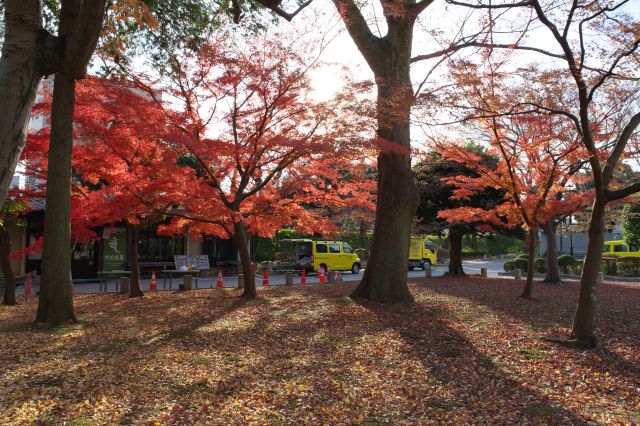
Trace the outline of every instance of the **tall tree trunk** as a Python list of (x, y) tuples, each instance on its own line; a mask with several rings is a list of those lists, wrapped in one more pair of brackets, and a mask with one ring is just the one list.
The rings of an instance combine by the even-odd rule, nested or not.
[(452, 276), (466, 276), (466, 275), (463, 269), (462, 260), (462, 244), (464, 233), (460, 230), (453, 227), (449, 230), (448, 238), (449, 242), (449, 262), (448, 271), (445, 275)]
[(127, 234), (129, 262), (131, 274), (131, 277), (129, 291), (129, 297), (131, 298), (144, 296), (140, 286), (140, 270), (138, 258), (138, 242), (139, 226), (131, 224), (127, 222), (126, 228), (127, 230)]
[[(407, 264), (409, 253), (411, 222), (419, 202), (419, 195), (411, 168), (410, 157), (410, 110), (414, 101), (409, 70), (411, 51), (413, 22), (403, 22), (390, 23), (384, 51), (380, 51), (378, 61), (374, 67), (377, 87), (377, 134), (382, 142), (377, 164), (378, 168), (377, 203), (373, 242), (370, 257), (361, 282), (350, 297), (389, 302), (414, 301), (407, 285)], [(371, 65), (374, 58), (367, 58)]]
[(42, 277), (36, 322), (45, 322), (47, 326), (52, 327), (77, 321), (73, 306), (72, 294), (70, 206), (71, 162), (73, 139), (73, 119), (75, 88), (75, 80), (57, 72), (55, 78), (51, 117), (51, 130), (46, 191), (47, 195), (45, 208)]
[(591, 216), (588, 229), (588, 245), (581, 277), (578, 303), (571, 336), (583, 344), (590, 347), (596, 347), (598, 342), (595, 336), (594, 327), (594, 320), (596, 304), (596, 288), (602, 255), (604, 220), (606, 203), (597, 196), (593, 204)]
[(51, 128), (48, 165), (42, 269), (43, 271), (36, 322), (46, 322), (47, 326), (56, 326), (72, 321), (77, 321), (73, 307), (71, 267), (70, 198), (71, 187), (71, 161), (73, 141), (73, 118), (75, 95), (75, 80), (81, 78), (85, 75), (88, 62), (94, 50), (98, 39), (105, 10), (105, 0), (62, 0), (60, 4), (60, 24), (57, 38), (52, 37), (43, 31), (38, 31), (38, 37), (44, 40), (37, 53), (45, 58), (43, 62), (56, 71), (51, 116)]
[(562, 283), (560, 276), (557, 258), (556, 237), (556, 233), (559, 222), (553, 219), (542, 226), (547, 240), (547, 250), (546, 257), (547, 269), (545, 278), (543, 282), (548, 283)]
[(234, 244), (239, 254), (241, 262), (244, 279), (244, 290), (241, 297), (248, 299), (255, 299), (257, 295), (253, 266), (251, 261), (249, 247), (248, 243), (249, 239), (245, 223), (241, 221), (234, 224), (234, 234), (232, 238)]
[(7, 257), (11, 250), (11, 242), (9, 233), (3, 223), (0, 227), (0, 265), (4, 278), (5, 285), (3, 301), (5, 305), (15, 305), (16, 303), (15, 293), (16, 289), (16, 281), (14, 273), (11, 266), (10, 261)]
[(529, 237), (528, 254), (528, 267), (526, 284), (523, 292), (521, 296), (523, 298), (531, 298), (532, 296), (534, 275), (535, 251), (535, 246), (537, 226), (529, 225), (529, 232), (528, 239)]
[(41, 6), (40, 1), (32, 0), (5, 0), (5, 27), (4, 38), (0, 60), (0, 98), (2, 102), (2, 112), (0, 116), (0, 207), (4, 203), (16, 166), (25, 143), (27, 128), (38, 85), (44, 73), (38, 59), (39, 31), (43, 31), (41, 24)]
[(366, 222), (365, 222), (361, 220), (360, 222), (359, 233), (360, 244), (360, 248), (365, 249), (366, 247), (366, 242), (367, 226)]

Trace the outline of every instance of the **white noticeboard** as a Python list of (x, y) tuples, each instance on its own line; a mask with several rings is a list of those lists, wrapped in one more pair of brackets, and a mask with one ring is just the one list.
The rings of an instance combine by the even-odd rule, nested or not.
[(174, 255), (174, 261), (176, 270), (180, 270), (182, 266), (183, 267), (191, 268), (203, 271), (205, 270), (209, 270), (210, 268), (208, 255)]

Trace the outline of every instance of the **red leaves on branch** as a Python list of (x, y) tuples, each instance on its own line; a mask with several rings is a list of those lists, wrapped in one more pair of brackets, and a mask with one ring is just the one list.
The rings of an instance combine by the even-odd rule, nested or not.
[(176, 231), (189, 230), (228, 237), (234, 234), (234, 223), (243, 222), (251, 234), (272, 237), (279, 228), (293, 225), (303, 232), (328, 234), (337, 231), (331, 220), (332, 210), (347, 205), (373, 209), (373, 184), (358, 161), (371, 148), (366, 143), (370, 139), (357, 124), (360, 120), (348, 121), (355, 116), (347, 110), (345, 97), (325, 102), (314, 101), (307, 75), (307, 59), (292, 48), (263, 39), (258, 39), (244, 50), (232, 48), (223, 40), (213, 41), (196, 55), (184, 55), (172, 94), (180, 105), (179, 112), (171, 115), (172, 139), (193, 161), (197, 175), (191, 175), (190, 190), (180, 201), (186, 212), (171, 222)]
[(456, 145), (448, 146), (444, 153), (445, 158), (459, 162), (477, 171), (479, 177), (457, 176), (447, 179), (447, 183), (455, 186), (454, 197), (465, 199), (489, 186), (504, 191), (507, 202), (490, 211), (464, 208), (442, 211), (439, 215), (451, 222), (459, 219), (476, 220), (479, 216), (488, 221), (496, 221), (498, 216), (506, 218), (512, 225), (523, 224), (532, 227), (548, 222), (551, 218), (568, 214), (577, 210), (591, 199), (591, 194), (577, 191), (575, 186), (581, 183), (581, 177), (574, 172), (584, 155), (578, 140), (567, 130), (562, 118), (552, 116), (532, 115), (506, 118), (491, 118), (482, 121), (482, 129), (491, 136), (489, 153), (500, 159), (495, 167), (484, 164), (479, 156)]
[[(81, 240), (94, 238), (93, 227), (125, 220), (133, 224), (145, 222), (156, 222), (176, 203), (177, 193), (184, 192), (186, 176), (194, 172), (190, 169), (181, 167), (176, 163), (180, 153), (172, 148), (167, 139), (168, 129), (166, 115), (162, 106), (142, 93), (118, 82), (89, 77), (78, 84), (75, 113), (73, 160), (74, 179), (72, 205), (72, 226), (74, 238)], [(49, 129), (46, 127), (29, 137), (22, 159), (28, 170), (38, 170), (40, 177), (46, 179), (46, 157)], [(50, 108), (50, 100), (46, 93), (44, 99), (38, 106), (38, 113), (47, 118)]]
[[(73, 192), (72, 219), (75, 239), (94, 238), (92, 227), (124, 221), (145, 226), (172, 217), (171, 223), (160, 228), (161, 232), (203, 234), (226, 238), (233, 236), (235, 223), (244, 222), (252, 235), (271, 236), (283, 226), (296, 226), (303, 232), (331, 234), (337, 230), (331, 220), (332, 212), (347, 205), (366, 210), (374, 210), (374, 183), (366, 172), (372, 165), (361, 160), (371, 151), (370, 138), (361, 124), (366, 118), (352, 120), (344, 97), (323, 103), (312, 100), (305, 59), (292, 49), (261, 39), (244, 51), (231, 47), (222, 38), (205, 46), (198, 53), (185, 54), (178, 63), (172, 86), (168, 93), (171, 104), (161, 102), (161, 93), (149, 86), (143, 90), (118, 82), (89, 77), (78, 84), (75, 117), (73, 165), (75, 177)], [(30, 135), (22, 162), (41, 179), (46, 179), (49, 129), (45, 128)], [(35, 109), (39, 116), (47, 117), (50, 111), (50, 96), (46, 93)]]

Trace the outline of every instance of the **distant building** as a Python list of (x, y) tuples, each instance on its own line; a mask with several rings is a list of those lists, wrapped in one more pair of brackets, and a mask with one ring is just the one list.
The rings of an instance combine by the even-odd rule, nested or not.
[[(571, 254), (577, 258), (583, 258), (586, 254), (588, 243), (588, 233), (584, 232), (573, 232), (570, 226), (559, 226), (556, 236), (556, 247), (559, 254)], [(619, 240), (623, 239), (622, 232), (621, 222), (617, 221), (612, 229), (605, 229), (604, 237), (604, 241)], [(540, 250), (540, 255), (543, 256), (547, 250), (547, 238), (545, 233), (539, 230)]]

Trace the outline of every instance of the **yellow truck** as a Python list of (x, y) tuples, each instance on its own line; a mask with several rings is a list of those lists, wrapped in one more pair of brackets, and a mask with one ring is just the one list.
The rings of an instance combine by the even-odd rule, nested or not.
[(640, 249), (637, 247), (629, 246), (625, 241), (621, 240), (613, 240), (604, 242), (602, 253), (603, 257), (640, 257)]
[(409, 251), (409, 270), (413, 270), (415, 267), (424, 270), (430, 267), (437, 262), (436, 246), (430, 241), (421, 237), (411, 237)]
[(309, 239), (288, 239), (279, 241), (283, 243), (295, 243), (294, 254), (295, 252), (296, 265), (309, 271), (322, 271), (326, 273), (328, 269), (335, 271), (350, 271), (355, 274), (359, 273), (361, 269), (361, 262), (358, 256), (347, 243), (338, 241), (317, 241)]

